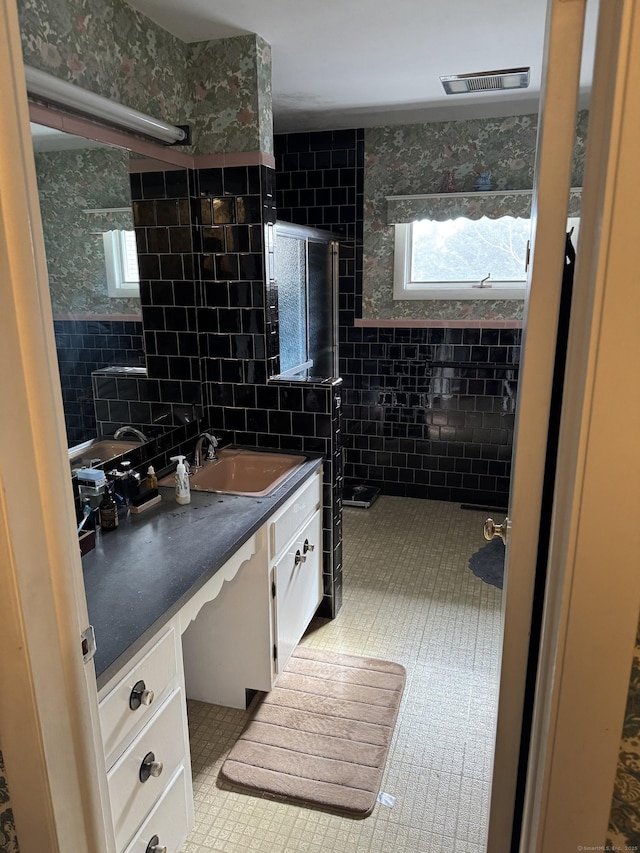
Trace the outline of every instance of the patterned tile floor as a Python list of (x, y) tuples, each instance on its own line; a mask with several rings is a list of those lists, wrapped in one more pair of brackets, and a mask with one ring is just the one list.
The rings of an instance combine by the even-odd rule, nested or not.
[(501, 592), (477, 579), (468, 568), (468, 557), (483, 544), (481, 529), (486, 513), (463, 510), (457, 504), (382, 496), (368, 509), (344, 508), (344, 602), (337, 620), (316, 620), (303, 642), (311, 646), (399, 661), (407, 668), (407, 682), (381, 788), (397, 799), (392, 809), (378, 804), (369, 819), (354, 820), (218, 788), (216, 781), (219, 768), (246, 721), (246, 712), (189, 701), (196, 823), (181, 853), (265, 851), (279, 853), (485, 853), (499, 659)]

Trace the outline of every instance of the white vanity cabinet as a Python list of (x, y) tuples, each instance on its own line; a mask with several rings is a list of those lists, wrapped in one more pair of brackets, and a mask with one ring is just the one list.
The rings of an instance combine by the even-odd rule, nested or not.
[(269, 531), (270, 577), (272, 601), (272, 630), (276, 651), (272, 650), (273, 660), (271, 687), (273, 686), (301, 638), (322, 599), (322, 516), (319, 476), (297, 492), (274, 516), (268, 523)]
[(205, 594), (205, 600), (190, 626), (183, 625), (183, 650), (186, 688), (188, 697), (211, 703), (240, 708), (246, 708), (247, 691), (268, 691), (273, 687), (322, 599), (322, 510), (320, 473), (316, 473), (289, 498), (254, 536), (253, 553), (223, 585), (215, 599)]
[(107, 778), (117, 853), (179, 850), (193, 823), (193, 802), (180, 637), (177, 621), (175, 619), (133, 658), (125, 673), (120, 673), (99, 692), (99, 704), (101, 727), (107, 767)]
[(322, 511), (320, 471), (315, 473), (199, 588), (194, 591), (168, 623), (99, 691), (99, 710), (114, 834), (118, 853), (178, 853), (193, 824), (193, 797), (185, 697), (233, 707), (245, 708), (247, 691), (269, 691), (276, 681), (322, 599)]

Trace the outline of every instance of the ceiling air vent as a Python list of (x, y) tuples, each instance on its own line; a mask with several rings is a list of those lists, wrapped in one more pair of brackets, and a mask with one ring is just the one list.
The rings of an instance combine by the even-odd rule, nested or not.
[(439, 77), (447, 95), (490, 91), (500, 91), (529, 87), (530, 67), (521, 68), (498, 70), (458, 75), (443, 76)]

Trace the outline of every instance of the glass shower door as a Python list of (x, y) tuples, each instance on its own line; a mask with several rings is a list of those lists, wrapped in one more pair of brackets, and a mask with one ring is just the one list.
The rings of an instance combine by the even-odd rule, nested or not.
[(307, 258), (306, 241), (297, 237), (277, 232), (275, 257), (276, 275), (278, 286), (278, 312), (280, 336), (280, 375), (292, 375), (298, 373), (311, 366), (309, 359), (308, 344)]
[(329, 378), (337, 375), (336, 310), (336, 288), (337, 274), (335, 266), (336, 246), (330, 234), (312, 228), (277, 222), (275, 242), (275, 268), (276, 274), (279, 335), (280, 376), (293, 376), (301, 374), (318, 378)]

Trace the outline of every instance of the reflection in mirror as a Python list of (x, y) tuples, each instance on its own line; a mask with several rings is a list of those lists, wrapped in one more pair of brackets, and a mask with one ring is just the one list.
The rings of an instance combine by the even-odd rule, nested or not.
[[(68, 444), (73, 447), (96, 437), (96, 423), (91, 380), (91, 372), (110, 366), (142, 367), (144, 363), (139, 297), (135, 296), (137, 274), (130, 193), (129, 151), (32, 124), (33, 144), (65, 416)], [(127, 287), (126, 291), (118, 287), (118, 283)]]

